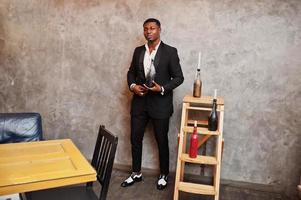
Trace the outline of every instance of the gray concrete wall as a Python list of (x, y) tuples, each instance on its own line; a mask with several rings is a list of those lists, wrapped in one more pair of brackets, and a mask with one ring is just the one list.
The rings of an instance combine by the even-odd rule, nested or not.
[[(46, 1), (30, 0), (0, 0), (0, 112), (13, 112), (34, 111), (42, 113), (44, 130), (46, 139), (65, 138), (72, 138), (86, 156), (91, 157), (99, 124), (104, 124), (113, 132), (119, 136), (119, 142), (116, 163), (123, 164), (131, 164), (129, 134), (129, 108), (131, 97), (126, 85), (126, 73), (130, 63), (134, 47), (144, 43), (142, 32), (142, 22), (149, 17), (158, 17), (162, 23), (162, 41), (177, 47), (186, 81), (174, 93), (175, 112), (171, 120), (170, 133), (171, 168), (175, 170), (177, 135), (180, 123), (181, 101), (185, 94), (190, 94), (199, 50), (203, 52), (202, 74), (203, 82), (203, 94), (211, 95), (214, 88), (218, 88), (220, 96), (224, 96), (226, 103), (224, 130), (225, 145), (222, 169), (222, 178), (226, 179), (281, 186), (288, 194), (294, 193), (301, 173), (301, 55), (301, 0), (252, 0), (248, 1), (230, 0), (167, 0), (163, 1), (133, 0), (122, 1), (110, 0), (50, 0)], [(156, 145), (149, 125), (144, 142), (143, 167), (158, 169)]]

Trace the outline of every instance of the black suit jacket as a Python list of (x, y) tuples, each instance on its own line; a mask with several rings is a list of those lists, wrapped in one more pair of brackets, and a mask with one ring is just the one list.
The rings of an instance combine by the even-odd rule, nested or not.
[[(164, 95), (161, 95), (161, 93), (156, 93), (149, 91), (146, 95), (142, 97), (135, 94), (133, 96), (131, 108), (131, 115), (137, 115), (142, 112), (147, 111), (152, 118), (160, 119), (167, 118), (171, 116), (173, 112), (173, 95), (172, 93), (173, 89), (180, 85), (184, 80), (183, 74), (180, 66), (179, 59), (176, 48), (172, 47), (161, 42), (156, 54), (154, 62), (156, 72), (155, 81), (160, 85), (164, 87)], [(127, 74), (127, 79), (129, 88), (132, 83), (141, 85), (146, 82), (143, 62), (146, 49), (144, 45), (136, 48), (134, 52), (132, 60), (131, 65)]]

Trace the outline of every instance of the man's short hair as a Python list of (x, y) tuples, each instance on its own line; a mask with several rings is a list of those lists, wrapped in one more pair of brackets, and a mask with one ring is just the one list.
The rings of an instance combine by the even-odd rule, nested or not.
[(144, 21), (143, 26), (147, 23), (151, 22), (155, 22), (160, 28), (161, 26), (160, 21), (158, 19), (152, 18), (148, 18), (148, 19)]

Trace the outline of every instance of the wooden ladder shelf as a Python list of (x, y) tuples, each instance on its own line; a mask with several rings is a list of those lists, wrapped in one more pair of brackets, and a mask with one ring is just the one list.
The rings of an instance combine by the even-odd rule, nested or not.
[[(203, 136), (201, 139), (199, 136), (199, 141), (198, 145), (199, 147), (207, 141), (211, 137), (216, 137), (215, 154), (214, 156), (202, 155), (198, 155), (197, 158), (190, 158), (186, 151), (187, 135), (193, 132), (193, 123), (195, 119), (191, 119), (189, 115), (189, 111), (197, 112), (201, 115), (207, 117), (211, 110), (212, 105), (213, 97), (207, 96), (203, 96), (200, 98), (196, 98), (186, 95), (183, 100), (182, 112), (181, 125), (179, 137), (179, 144), (177, 162), (174, 196), (174, 200), (179, 200), (179, 191), (190, 193), (205, 195), (213, 195), (215, 200), (219, 199), (220, 180), (221, 160), (222, 156), (223, 140), (223, 129), (224, 107), (224, 102), (223, 98), (219, 97), (217, 99), (217, 110), (219, 118), (218, 127), (218, 131), (209, 131), (207, 127), (209, 122), (206, 120), (197, 120), (198, 127), (197, 130), (198, 134)], [(185, 163), (190, 163), (204, 165), (209, 165), (214, 166), (213, 173), (213, 185), (199, 184), (198, 183), (184, 182), (184, 173)]]

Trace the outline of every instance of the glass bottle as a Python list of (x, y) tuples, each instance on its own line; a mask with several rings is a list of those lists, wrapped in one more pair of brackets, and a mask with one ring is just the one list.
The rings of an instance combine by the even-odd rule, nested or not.
[(193, 97), (201, 97), (202, 82), (201, 79), (201, 72), (200, 68), (197, 68), (197, 71), (195, 77), (193, 88)]
[(191, 158), (195, 158), (197, 157), (198, 149), (198, 143), (197, 128), (197, 121), (194, 121), (194, 127), (192, 135), (191, 133), (190, 141), (189, 156)]
[(214, 96), (213, 101), (212, 110), (208, 118), (208, 129), (211, 131), (216, 131), (218, 127), (218, 122), (217, 105), (217, 91), (215, 88), (214, 92)]
[(151, 63), (150, 68), (146, 76), (146, 86), (150, 87), (150, 88), (154, 86), (154, 83), (153, 82), (155, 79), (156, 72), (154, 64), (154, 59), (151, 59)]

